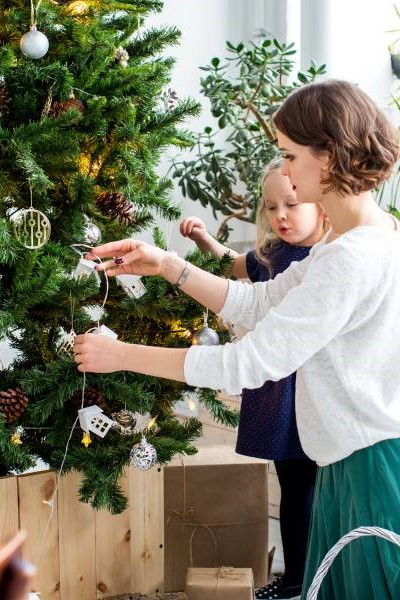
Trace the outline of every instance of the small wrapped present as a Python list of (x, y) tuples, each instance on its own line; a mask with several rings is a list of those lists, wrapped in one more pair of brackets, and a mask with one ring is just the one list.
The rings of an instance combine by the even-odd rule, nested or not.
[(218, 567), (220, 568), (188, 568), (187, 573), (185, 592), (189, 600), (253, 600), (254, 595), (253, 571), (249, 568)]

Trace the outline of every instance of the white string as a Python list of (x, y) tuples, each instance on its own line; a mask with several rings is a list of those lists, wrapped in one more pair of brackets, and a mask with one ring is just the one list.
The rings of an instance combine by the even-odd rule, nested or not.
[[(59, 470), (57, 474), (56, 483), (53, 493), (49, 501), (42, 501), (49, 505), (51, 509), (43, 533), (39, 550), (38, 557), (35, 563), (38, 569), (42, 558), (44, 549), (44, 545), (47, 534), (54, 512), (54, 500), (58, 492), (61, 477), (67, 455), (70, 441), (78, 421), (79, 417), (77, 416), (74, 422), (69, 435), (66, 445), (61, 465)], [(85, 381), (85, 372), (84, 374), (84, 380), (83, 391), (84, 393)]]
[(41, 4), (42, 0), (38, 0), (36, 7), (36, 9), (34, 5), (33, 0), (31, 0), (30, 5), (31, 3), (31, 27), (36, 26), (36, 20), (38, 11)]
[[(43, 556), (45, 542), (49, 527), (54, 514), (54, 501), (58, 493), (61, 477), (68, 452), (70, 442), (80, 416), (77, 416), (73, 424), (66, 444), (64, 453), (60, 468), (57, 473), (55, 488), (49, 500), (44, 502), (49, 505), (51, 510), (46, 523), (44, 529), (39, 549), (38, 557), (36, 561), (36, 564), (38, 568)], [(86, 248), (92, 251), (94, 247), (84, 244), (72, 244), (71, 246), (82, 258), (83, 254), (77, 249), (80, 247)], [(86, 381), (86, 373), (83, 372), (82, 398), (81, 401), (81, 410), (84, 406)], [(101, 308), (104, 309), (108, 296), (109, 289), (108, 276), (104, 270), (106, 285), (106, 293)], [(72, 298), (71, 301), (71, 313), (72, 331), (73, 329), (73, 324), (74, 306)], [(93, 256), (102, 263), (102, 259), (95, 255)], [(100, 327), (100, 322), (98, 322), (98, 326)]]
[(320, 565), (315, 575), (307, 594), (306, 600), (316, 600), (320, 588), (323, 580), (326, 574), (336, 557), (342, 549), (345, 546), (355, 539), (365, 536), (378, 536), (399, 546), (400, 546), (400, 535), (383, 528), (373, 526), (369, 527), (365, 526), (356, 528), (345, 535), (328, 551)]
[[(107, 301), (109, 292), (109, 283), (108, 276), (106, 271), (103, 271), (105, 277), (106, 287), (106, 291), (104, 299), (101, 308), (103, 311)], [(94, 248), (86, 244), (71, 244), (70, 247), (76, 251), (81, 257), (83, 257), (83, 253), (79, 251), (79, 247), (87, 248), (88, 249), (92, 251)], [(102, 265), (102, 259), (96, 255), (94, 253), (93, 255), (97, 261), (98, 260)], [(100, 328), (100, 324), (98, 320), (98, 325)]]

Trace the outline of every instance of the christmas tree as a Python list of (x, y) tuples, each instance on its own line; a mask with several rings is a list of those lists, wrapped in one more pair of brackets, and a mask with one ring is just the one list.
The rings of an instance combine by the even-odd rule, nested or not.
[[(178, 43), (179, 33), (174, 27), (144, 29), (145, 16), (163, 8), (159, 0), (76, 0), (72, 2), (45, 0), (29, 5), (23, 0), (4, 0), (0, 20), (0, 339), (8, 339), (15, 353), (12, 363), (6, 367), (0, 362), (0, 474), (20, 473), (41, 458), (52, 468), (65, 472), (74, 469), (84, 474), (79, 497), (95, 507), (120, 512), (127, 505), (118, 482), (124, 468), (131, 461), (140, 468), (149, 468), (154, 462), (165, 463), (176, 453), (195, 453), (193, 442), (201, 433), (201, 423), (196, 419), (179, 420), (172, 409), (188, 390), (186, 385), (124, 372), (104, 375), (78, 373), (71, 353), (75, 334), (94, 329), (134, 343), (171, 346), (189, 346), (195, 330), (202, 327), (202, 308), (164, 280), (156, 277), (105, 280), (83, 256), (86, 249), (98, 243), (129, 236), (153, 226), (155, 244), (167, 246), (161, 230), (154, 227), (156, 217), (176, 221), (181, 212), (168, 198), (172, 182), (157, 175), (156, 168), (162, 154), (168, 146), (187, 147), (192, 136), (179, 125), (185, 117), (198, 114), (199, 106), (190, 99), (179, 100), (168, 87), (173, 60), (162, 55), (166, 46)], [(238, 416), (226, 409), (211, 391), (200, 391), (200, 399), (220, 421), (234, 425)], [(194, 253), (186, 258), (207, 269), (221, 273), (226, 263)], [(147, 442), (143, 452), (138, 446), (144, 435)]]

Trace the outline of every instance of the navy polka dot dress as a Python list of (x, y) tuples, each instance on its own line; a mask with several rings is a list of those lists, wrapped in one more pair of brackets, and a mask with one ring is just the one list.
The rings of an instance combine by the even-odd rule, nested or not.
[[(243, 389), (236, 452), (243, 455), (272, 460), (282, 460), (298, 458), (305, 458), (299, 439), (296, 423), (295, 412), (295, 374), (276, 382), (267, 381), (260, 389)], [(272, 269), (272, 276), (267, 266), (259, 262), (253, 250), (246, 255), (246, 265), (248, 274), (251, 281), (265, 281), (286, 270), (293, 261), (301, 261), (308, 255), (311, 248), (294, 246), (282, 241), (271, 248), (268, 256)]]

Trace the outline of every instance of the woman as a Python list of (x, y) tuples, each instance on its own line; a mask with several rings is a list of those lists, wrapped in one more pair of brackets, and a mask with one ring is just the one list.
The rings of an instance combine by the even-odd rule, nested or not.
[[(185, 381), (190, 385), (224, 389), (236, 395), (243, 388), (256, 388), (266, 380), (278, 380), (297, 370), (296, 411), (300, 439), (305, 453), (319, 465), (302, 599), (325, 553), (343, 534), (360, 525), (376, 525), (400, 532), (400, 487), (397, 475), (400, 471), (400, 380), (397, 373), (400, 362), (400, 321), (397, 310), (400, 304), (400, 238), (397, 221), (375, 204), (371, 191), (388, 178), (398, 157), (397, 133), (371, 99), (351, 83), (332, 80), (305, 86), (292, 93), (275, 116), (279, 145), (285, 158), (281, 172), (288, 176), (300, 202), (320, 202), (333, 228), (302, 262), (294, 264), (270, 282), (249, 284), (223, 280), (185, 263), (182, 259), (141, 242), (129, 240), (102, 245), (94, 251), (100, 257), (117, 256), (98, 267), (112, 275), (119, 273), (159, 274), (227, 320), (243, 324), (250, 332), (236, 343), (218, 347), (194, 347), (187, 350), (145, 347), (126, 344), (91, 334), (78, 336), (75, 349), (79, 371), (107, 372), (125, 369)], [(343, 550), (324, 581), (319, 598), (330, 600), (397, 598), (400, 587), (400, 550), (374, 538), (357, 540)]]

